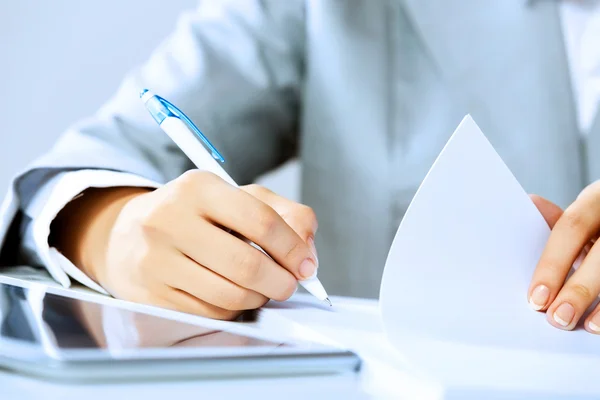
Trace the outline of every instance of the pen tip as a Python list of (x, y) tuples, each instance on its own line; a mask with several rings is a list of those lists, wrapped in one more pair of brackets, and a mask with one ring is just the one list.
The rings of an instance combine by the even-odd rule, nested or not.
[(325, 300), (331, 307), (332, 305), (332, 303), (329, 298), (326, 298)]

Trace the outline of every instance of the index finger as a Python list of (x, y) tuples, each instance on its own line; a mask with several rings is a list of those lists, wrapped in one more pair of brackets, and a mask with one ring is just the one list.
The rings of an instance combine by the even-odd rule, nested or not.
[(273, 208), (242, 190), (228, 186), (220, 186), (208, 195), (215, 206), (211, 207), (206, 216), (214, 222), (238, 233), (260, 246), (271, 257), (280, 265), (292, 273), (296, 278), (301, 280), (312, 277), (316, 271), (317, 265), (314, 255), (309, 246), (285, 221)]
[(529, 300), (532, 307), (537, 310), (544, 310), (550, 305), (563, 285), (572, 266), (584, 247), (590, 240), (600, 227), (600, 221), (596, 217), (598, 210), (594, 196), (580, 196), (572, 205), (568, 207), (555, 224), (534, 273), (529, 291)]

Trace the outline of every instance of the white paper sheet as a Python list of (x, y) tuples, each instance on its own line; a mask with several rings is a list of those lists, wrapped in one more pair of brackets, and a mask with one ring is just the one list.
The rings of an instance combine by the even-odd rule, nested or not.
[(542, 313), (536, 313), (527, 306), (527, 289), (533, 272), (550, 232), (546, 223), (530, 199), (471, 118), (466, 117), (448, 142), (416, 194), (399, 228), (390, 251), (383, 276), (380, 301), (384, 326), (389, 339), (402, 353), (448, 386), (478, 386), (572, 394), (600, 393), (600, 381), (597, 377), (600, 363), (600, 339), (582, 330), (567, 332), (551, 327)]
[(434, 400), (443, 399), (443, 389), (438, 382), (433, 381), (408, 363), (405, 357), (395, 349), (385, 337), (378, 308), (373, 300), (332, 297), (333, 307), (329, 307), (313, 297), (305, 294), (297, 294), (289, 301), (282, 303), (269, 302), (261, 312), (262, 325), (277, 324), (278, 330), (285, 329), (286, 336), (350, 349), (359, 354), (362, 360), (361, 373), (358, 379), (363, 390), (374, 398)]

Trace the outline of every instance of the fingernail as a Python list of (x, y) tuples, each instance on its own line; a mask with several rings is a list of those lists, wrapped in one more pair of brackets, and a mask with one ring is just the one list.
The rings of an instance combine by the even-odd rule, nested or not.
[(313, 253), (316, 262), (318, 263), (318, 257), (316, 248), (314, 240), (311, 236), (308, 240), (308, 244), (312, 253)]
[(574, 308), (571, 304), (567, 303), (563, 303), (554, 311), (553, 318), (556, 323), (564, 327), (566, 327), (570, 325), (572, 321), (575, 314)]
[(588, 328), (595, 333), (600, 333), (600, 313), (596, 313), (588, 323)]
[(529, 301), (531, 308), (537, 311), (541, 310), (546, 304), (548, 300), (550, 292), (549, 293), (549, 288), (544, 285), (539, 285), (533, 290), (531, 295)]
[(301, 277), (305, 279), (306, 279), (310, 278), (314, 276), (316, 272), (316, 266), (313, 260), (309, 258), (304, 260), (300, 266), (299, 271)]

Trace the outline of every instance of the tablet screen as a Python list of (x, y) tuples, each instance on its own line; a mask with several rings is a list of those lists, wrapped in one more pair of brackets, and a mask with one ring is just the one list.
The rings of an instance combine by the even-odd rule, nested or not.
[(282, 343), (272, 342), (221, 330), (216, 330), (110, 306), (58, 295), (44, 291), (36, 290), (0, 283), (0, 339), (10, 339), (58, 349), (90, 349), (131, 350), (139, 348), (204, 348), (234, 347), (273, 348), (286, 346)]
[(263, 375), (324, 374), (358, 370), (361, 360), (352, 352), (340, 348), (296, 339), (286, 343), (270, 330), (283, 321), (260, 316), (254, 323), (235, 323), (169, 313), (160, 309), (148, 308), (80, 291), (48, 286), (34, 282), (27, 282), (0, 276), (0, 367), (53, 379), (73, 381), (88, 381), (165, 378), (198, 378), (254, 376)]

